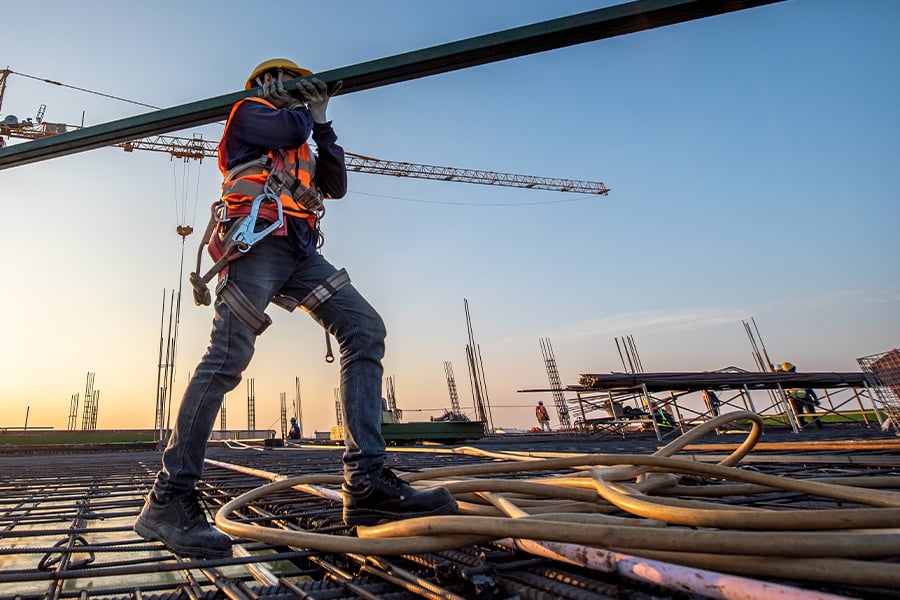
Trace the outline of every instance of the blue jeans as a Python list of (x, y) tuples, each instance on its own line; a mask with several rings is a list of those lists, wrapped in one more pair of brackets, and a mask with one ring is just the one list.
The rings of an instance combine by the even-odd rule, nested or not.
[[(340, 349), (340, 389), (345, 431), (345, 448), (343, 466), (345, 480), (354, 485), (366, 484), (371, 474), (378, 475), (385, 462), (385, 443), (381, 433), (382, 386), (385, 327), (380, 316), (352, 285), (348, 283), (310, 314), (338, 341)], [(207, 441), (212, 431), (225, 394), (237, 386), (253, 355), (256, 335), (231, 312), (221, 299), (217, 297), (210, 344), (186, 389), (154, 486), (158, 499), (191, 490), (202, 475)], [(227, 285), (237, 285), (258, 310), (264, 310), (275, 295), (279, 293), (301, 299), (337, 270), (320, 254), (297, 258), (286, 237), (270, 235), (258, 242), (246, 255), (230, 264)]]

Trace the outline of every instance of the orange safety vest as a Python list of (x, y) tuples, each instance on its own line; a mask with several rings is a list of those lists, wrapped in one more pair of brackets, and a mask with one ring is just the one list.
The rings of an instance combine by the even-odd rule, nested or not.
[(540, 421), (545, 420), (549, 420), (549, 416), (547, 412), (546, 407), (542, 405), (538, 405), (535, 410), (537, 419)]
[(273, 104), (260, 98), (250, 97), (237, 101), (232, 108), (223, 135), (218, 147), (218, 165), (223, 178), (221, 197), (230, 216), (240, 216), (248, 213), (254, 198), (263, 193), (268, 178), (273, 169), (283, 174), (283, 184), (273, 191), (279, 195), (284, 214), (305, 218), (312, 228), (316, 227), (317, 212), (322, 207), (322, 197), (314, 182), (315, 160), (306, 141), (297, 149), (274, 150), (259, 159), (227, 169), (228, 160), (224, 141), (227, 137), (233, 116), (238, 107), (247, 101), (259, 102), (276, 110)]

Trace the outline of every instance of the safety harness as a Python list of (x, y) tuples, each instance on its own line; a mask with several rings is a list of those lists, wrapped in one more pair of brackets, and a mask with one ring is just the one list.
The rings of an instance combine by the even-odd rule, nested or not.
[[(213, 277), (218, 276), (217, 294), (235, 315), (258, 336), (271, 324), (271, 318), (264, 312), (257, 309), (236, 284), (228, 285), (228, 265), (250, 251), (254, 244), (270, 234), (286, 235), (285, 214), (306, 218), (321, 241), (318, 223), (324, 213), (322, 197), (312, 180), (315, 165), (310, 153), (306, 150), (309, 161), (303, 161), (299, 153), (276, 150), (265, 156), (234, 167), (225, 174), (221, 199), (212, 205), (210, 218), (197, 252), (196, 270), (189, 275), (195, 303), (199, 306), (211, 304), (211, 296), (208, 286)], [(298, 306), (311, 313), (351, 280), (345, 269), (340, 269), (316, 287), (301, 300), (280, 293), (271, 302), (292, 313)], [(205, 274), (201, 275), (203, 247), (207, 248), (214, 263)], [(333, 361), (329, 339), (326, 332), (328, 347), (326, 360)], [(301, 172), (307, 177), (308, 185), (298, 176)], [(299, 165), (302, 161), (305, 168), (301, 171)]]

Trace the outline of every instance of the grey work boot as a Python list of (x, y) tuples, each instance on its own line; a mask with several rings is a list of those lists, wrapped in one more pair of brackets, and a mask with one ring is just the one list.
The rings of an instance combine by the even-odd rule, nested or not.
[(134, 524), (134, 531), (147, 540), (162, 541), (169, 550), (178, 555), (190, 557), (223, 558), (232, 556), (232, 543), (230, 537), (211, 526), (207, 520), (200, 506), (198, 492), (197, 491), (174, 495), (166, 502), (160, 502), (153, 492), (149, 492), (142, 510)]
[(456, 500), (447, 489), (438, 487), (421, 490), (416, 489), (398, 477), (389, 468), (384, 468), (378, 477), (371, 479), (367, 485), (354, 487), (346, 483), (342, 485), (343, 495), (343, 521), (349, 525), (372, 525), (384, 520), (393, 520), (418, 517), (455, 514), (458, 508)]

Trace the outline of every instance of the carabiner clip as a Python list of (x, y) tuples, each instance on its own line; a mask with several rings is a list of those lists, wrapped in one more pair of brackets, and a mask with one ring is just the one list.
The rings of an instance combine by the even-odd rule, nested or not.
[[(248, 252), (253, 245), (261, 239), (282, 226), (284, 221), (282, 205), (280, 199), (276, 196), (270, 195), (264, 193), (257, 196), (254, 200), (249, 214), (239, 225), (232, 238), (241, 252)], [(276, 221), (259, 231), (255, 231), (255, 225), (258, 217), (259, 207), (264, 200), (270, 201), (276, 203), (278, 216)]]

